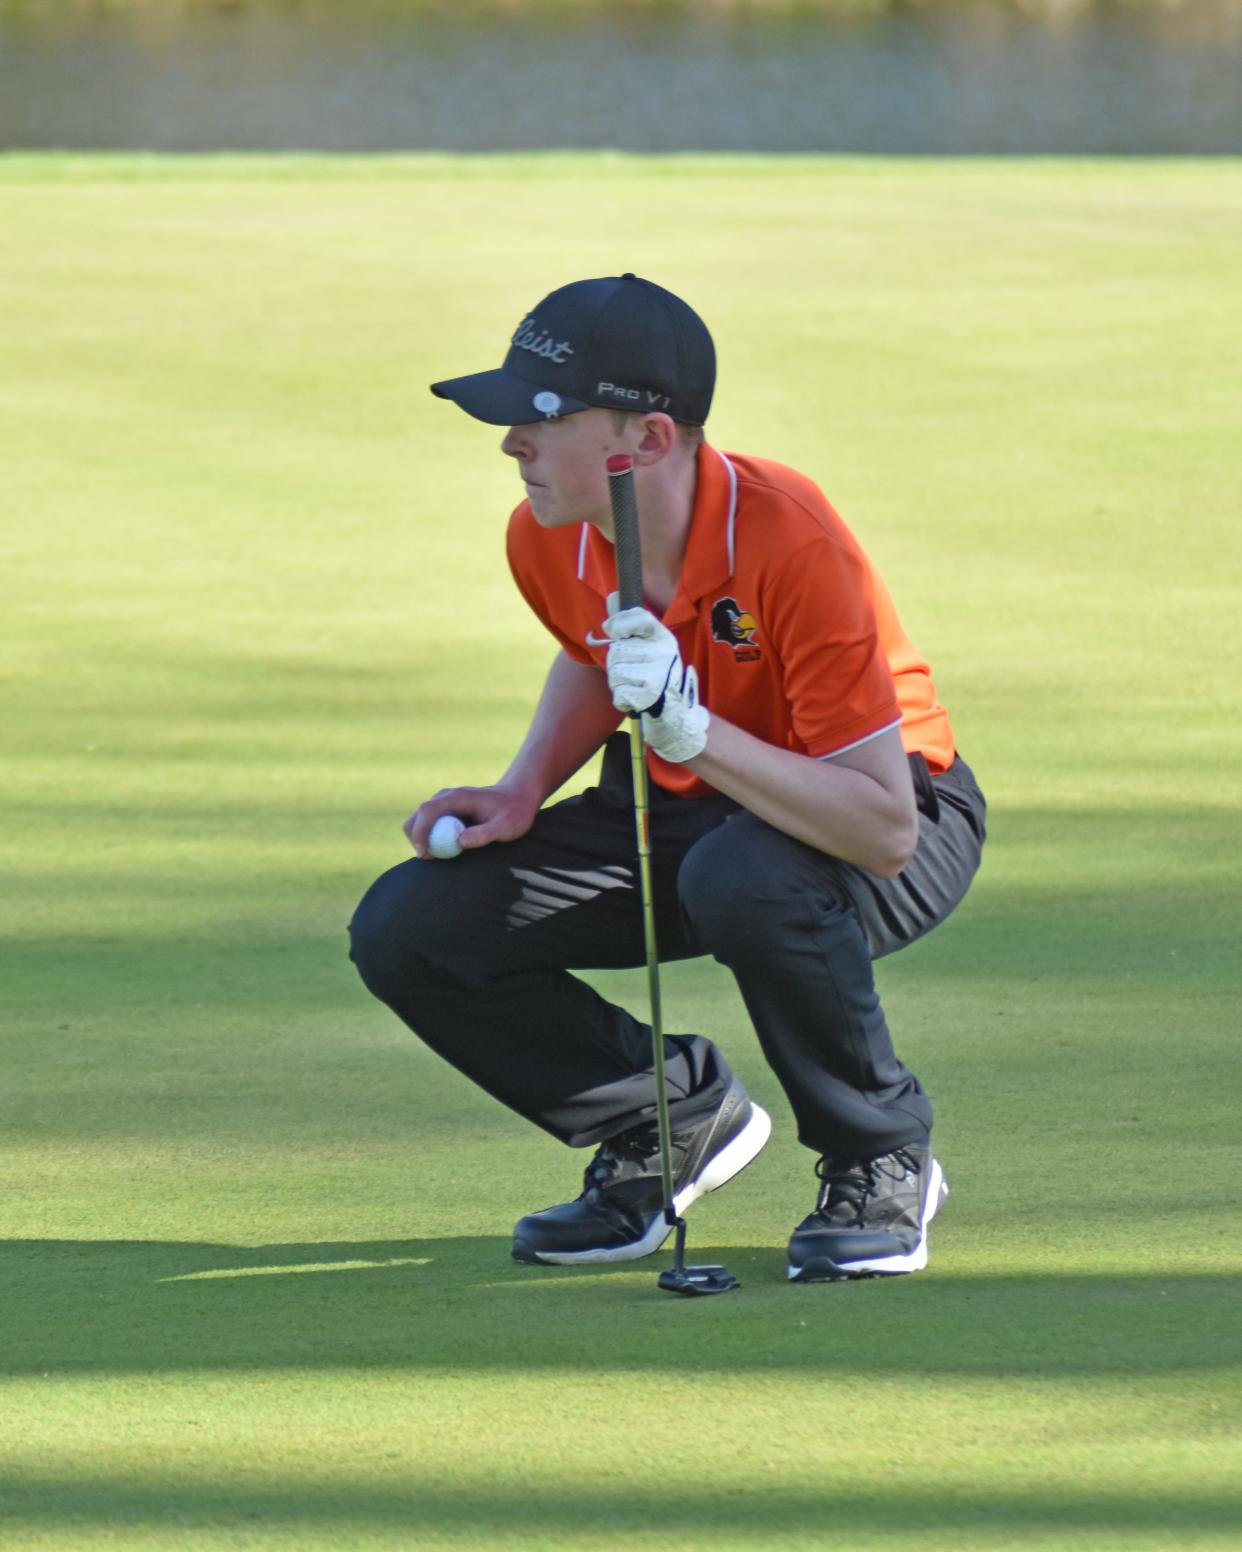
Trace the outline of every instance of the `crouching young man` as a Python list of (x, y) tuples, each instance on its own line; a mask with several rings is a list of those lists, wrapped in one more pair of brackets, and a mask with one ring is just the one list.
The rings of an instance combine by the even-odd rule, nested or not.
[[(365, 982), (423, 1040), (476, 1083), (561, 1142), (595, 1149), (578, 1196), (520, 1219), (512, 1253), (523, 1262), (569, 1264), (627, 1260), (654, 1252), (665, 1239), (649, 1027), (573, 975), (574, 969), (638, 966), (645, 960), (626, 741), (615, 735), (624, 714), (641, 712), (649, 750), (651, 848), (661, 960), (710, 954), (732, 972), (805, 1146), (816, 1156), (812, 1211), (800, 1220), (789, 1203), (789, 1277), (810, 1282), (915, 1271), (928, 1263), (928, 1225), (947, 1190), (931, 1145), (932, 1105), (915, 1075), (896, 1057), (871, 962), (921, 937), (959, 904), (980, 861), (986, 807), (922, 659), (904, 632), (886, 588), (852, 534), (812, 480), (768, 460), (718, 451), (703, 438), (716, 375), (712, 338), (690, 306), (654, 283), (629, 274), (562, 286), (520, 323), (502, 367), (434, 384), (433, 392), (505, 432), (500, 449), (514, 461), (526, 494), (508, 522), (508, 556), (518, 588), (558, 645), (524, 744), (494, 786), (447, 788), (422, 804), (404, 826), (417, 855), (379, 878), (352, 921), (352, 955)], [(771, 1126), (705, 1032), (665, 1037), (677, 1211), (728, 1180), (760, 1152)], [(625, 452), (634, 462), (647, 607), (618, 612), (606, 458)], [(459, 858), (442, 862), (427, 855), (431, 826), (446, 813), (466, 820)], [(600, 785), (547, 808), (544, 801), (604, 746)]]

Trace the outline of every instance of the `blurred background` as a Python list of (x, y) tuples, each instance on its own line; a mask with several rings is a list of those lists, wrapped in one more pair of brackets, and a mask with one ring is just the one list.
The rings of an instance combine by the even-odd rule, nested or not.
[(202, 0), (0, 0), (0, 147), (177, 150), (256, 149), (347, 151), (580, 148), (923, 153), (1217, 154), (1242, 152), (1242, 0), (819, 0), (613, 0)]

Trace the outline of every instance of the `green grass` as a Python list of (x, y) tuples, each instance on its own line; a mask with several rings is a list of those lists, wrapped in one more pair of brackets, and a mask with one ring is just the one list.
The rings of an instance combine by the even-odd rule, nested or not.
[[(768, 1547), (1138, 1549), (1242, 1546), (1237, 1147), (1240, 746), (1236, 703), (1242, 367), (1235, 345), (1242, 175), (1239, 163), (941, 163), (679, 158), (193, 159), (0, 158), (0, 457), (4, 471), (4, 1083), (0, 1090), (0, 1545), (28, 1548)], [(933, 1089), (951, 1188), (926, 1276), (843, 1288), (786, 1287), (782, 1242), (811, 1201), (810, 1169), (726, 973), (708, 964), (669, 969), (669, 1026), (710, 1031), (777, 1118), (777, 1137), (756, 1167), (692, 1215), (694, 1254), (725, 1259), (745, 1284), (734, 1300), (675, 1302), (655, 1290), (654, 1267), (574, 1273), (516, 1267), (506, 1256), (511, 1220), (570, 1191), (581, 1163), (470, 1089), (365, 996), (344, 957), (343, 926), (367, 882), (404, 852), (399, 821), (435, 787), (493, 777), (519, 737), (550, 648), (510, 586), (499, 541), (515, 485), (490, 432), (426, 394), (428, 380), (494, 362), (524, 309), (557, 283), (631, 267), (684, 292), (715, 326), (722, 366), (714, 440), (792, 461), (817, 477), (881, 563), (993, 803), (986, 868), (957, 919), (880, 971), (900, 1048)], [(641, 1006), (641, 975), (597, 980)]]

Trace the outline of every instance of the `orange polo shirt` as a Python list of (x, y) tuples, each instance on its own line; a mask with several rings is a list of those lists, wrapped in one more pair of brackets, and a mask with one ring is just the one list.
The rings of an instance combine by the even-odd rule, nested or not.
[[(812, 481), (777, 462), (728, 454), (703, 444), (698, 451), (695, 504), (679, 586), (662, 622), (676, 634), (683, 659), (698, 669), (701, 699), (709, 710), (768, 743), (816, 758), (838, 754), (898, 725), (907, 751), (922, 751), (933, 773), (947, 769), (954, 757), (953, 731), (930, 678), (929, 668), (901, 627), (888, 590), (848, 528)], [(604, 669), (608, 644), (598, 645), (608, 596), (617, 586), (613, 545), (592, 525), (543, 530), (524, 501), (510, 517), (507, 552), (515, 580), (527, 602), (574, 661)], [(690, 798), (714, 791), (687, 768), (648, 753), (651, 778), (664, 788)]]

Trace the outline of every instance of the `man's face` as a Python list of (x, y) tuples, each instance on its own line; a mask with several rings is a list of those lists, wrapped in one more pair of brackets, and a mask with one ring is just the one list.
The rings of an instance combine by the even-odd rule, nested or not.
[(501, 443), (502, 451), (517, 461), (532, 511), (539, 525), (552, 528), (589, 521), (611, 533), (611, 514), (605, 462), (610, 453), (633, 450), (628, 444), (629, 427), (617, 433), (612, 412), (594, 407), (556, 420), (534, 422), (511, 427)]

